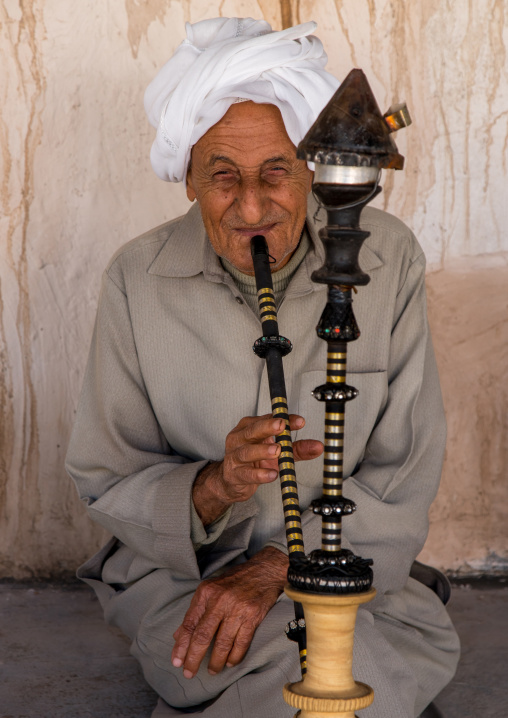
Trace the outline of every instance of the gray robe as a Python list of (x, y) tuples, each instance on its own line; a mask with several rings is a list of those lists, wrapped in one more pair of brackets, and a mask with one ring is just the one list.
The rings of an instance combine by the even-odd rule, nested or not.
[[(285, 534), (278, 481), (261, 487), (250, 501), (234, 505), (225, 518), (197, 537), (192, 528), (192, 483), (208, 460), (222, 459), (226, 435), (242, 417), (271, 412), (265, 364), (252, 353), (251, 346), (260, 333), (259, 322), (218, 260), (206, 237), (198, 205), (184, 217), (162, 226), (123, 246), (105, 271), (90, 356), (68, 455), (68, 469), (91, 516), (116, 537), (78, 571), (80, 576), (96, 589), (108, 622), (121, 628), (132, 641), (132, 652), (142, 665), (146, 679), (171, 707), (161, 702), (156, 715), (182, 715), (190, 711), (211, 718), (291, 718), (295, 712), (282, 701), (282, 684), (299, 679), (298, 649), (284, 637), (284, 625), (292, 616), (292, 603), (283, 595), (263, 621), (243, 662), (212, 677), (204, 661), (196, 677), (188, 681), (171, 665), (172, 635), (181, 622), (199, 581), (268, 544), (283, 548)], [(365, 558), (373, 558), (377, 598), (359, 611), (355, 642), (354, 676), (375, 688), (375, 704), (361, 713), (362, 718), (414, 718), (453, 676), (458, 658), (458, 639), (442, 603), (428, 588), (409, 577), (410, 566), (424, 544), (428, 528), (428, 510), (438, 488), (445, 442), (444, 414), (426, 314), (424, 256), (414, 236), (400, 221), (378, 210), (366, 208), (361, 226), (372, 233), (361, 250), (360, 263), (372, 280), (355, 295), (354, 309), (363, 336), (348, 348), (348, 382), (360, 390), (359, 398), (347, 405), (345, 440), (345, 494), (357, 503), (358, 511), (344, 521), (345, 546)], [(326, 346), (314, 330), (326, 300), (325, 286), (312, 284), (310, 274), (321, 265), (324, 255), (312, 206), (307, 220), (312, 246), (290, 283), (278, 313), (281, 331), (296, 347), (284, 360), (290, 411), (304, 415), (307, 425), (295, 438), (323, 438), (323, 405), (311, 398), (310, 391), (325, 380)], [(307, 507), (321, 492), (322, 459), (297, 464), (306, 552), (320, 546), (320, 520)]]

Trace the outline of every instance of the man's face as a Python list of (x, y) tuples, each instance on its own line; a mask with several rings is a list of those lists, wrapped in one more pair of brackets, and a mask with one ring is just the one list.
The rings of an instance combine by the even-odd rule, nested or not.
[(305, 221), (307, 197), (312, 181), (312, 174), (305, 162), (296, 158), (296, 149), (287, 135), (279, 109), (271, 104), (257, 104), (250, 101), (232, 105), (222, 119), (205, 133), (192, 149), (191, 167), (187, 176), (187, 194), (190, 200), (198, 199), (207, 234), (215, 251), (244, 273), (254, 274), (250, 248), (250, 238), (260, 233), (266, 237), (270, 253), (277, 261), (271, 267), (274, 272), (287, 263), (298, 244)]

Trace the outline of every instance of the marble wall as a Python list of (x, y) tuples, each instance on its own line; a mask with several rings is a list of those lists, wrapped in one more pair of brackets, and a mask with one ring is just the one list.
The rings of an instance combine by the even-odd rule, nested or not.
[(87, 0), (0, 0), (0, 408), (0, 576), (50, 575), (71, 571), (105, 539), (89, 521), (64, 470), (63, 461), (81, 383), (95, 311), (101, 272), (112, 253), (128, 239), (186, 210), (188, 204), (180, 187), (160, 182), (151, 171), (148, 154), (153, 135), (142, 108), (143, 89), (184, 36), (184, 23), (218, 15), (265, 17), (276, 28), (314, 19), (329, 55), (329, 69), (342, 79), (353, 66), (365, 70), (382, 110), (395, 101), (407, 100), (415, 123), (396, 139), (406, 159), (406, 171), (386, 176), (379, 205), (400, 216), (417, 232), (429, 259), (430, 310), (450, 427), (450, 438), (442, 488), (431, 513), (431, 530), (424, 556), (443, 568), (467, 570), (507, 566), (506, 507), (507, 435), (507, 358), (508, 208), (506, 185), (508, 153), (507, 0), (489, 0), (405, 2), (398, 0), (112, 0), (105, 4)]

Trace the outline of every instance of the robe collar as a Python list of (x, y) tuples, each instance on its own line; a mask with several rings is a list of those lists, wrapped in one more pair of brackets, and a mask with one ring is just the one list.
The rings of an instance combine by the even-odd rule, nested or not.
[[(228, 283), (231, 278), (221, 264), (210, 243), (203, 223), (199, 206), (196, 202), (181, 220), (161, 249), (159, 253), (148, 269), (148, 273), (164, 277), (190, 277), (203, 273), (206, 280), (218, 283)], [(318, 235), (319, 229), (324, 226), (326, 216), (323, 209), (316, 215), (317, 206), (313, 196), (309, 195), (307, 218), (307, 224), (311, 245), (306, 256), (292, 280), (286, 292), (286, 296), (324, 290), (326, 285), (313, 283), (310, 278), (313, 271), (322, 266), (324, 259), (324, 247)], [(383, 265), (383, 261), (369, 244), (369, 237), (362, 246), (360, 258), (360, 267), (367, 273)], [(171, 225), (164, 225), (158, 230), (163, 237), (164, 230)]]

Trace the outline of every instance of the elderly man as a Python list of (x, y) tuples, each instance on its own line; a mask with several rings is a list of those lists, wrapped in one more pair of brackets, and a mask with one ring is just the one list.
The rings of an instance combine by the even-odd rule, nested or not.
[[(249, 348), (260, 333), (249, 239), (256, 234), (265, 234), (272, 257), (274, 286), (281, 326), (296, 348), (285, 360), (291, 427), (297, 433), (294, 445), (307, 551), (319, 546), (320, 524), (307, 506), (321, 493), (323, 416), (309, 391), (324, 378), (326, 348), (313, 331), (325, 302), (324, 286), (311, 283), (310, 275), (323, 261), (315, 204), (308, 200), (313, 172), (295, 155), (295, 147), (339, 84), (323, 69), (326, 59), (312, 23), (276, 33), (263, 21), (220, 18), (187, 26), (188, 37), (147, 90), (145, 105), (158, 134), (150, 156), (156, 173), (165, 180), (186, 181), (188, 198), (197, 202), (184, 217), (168, 223), (120, 248), (105, 272), (88, 366), (68, 457), (68, 468), (91, 515), (115, 537), (78, 572), (98, 593), (108, 622), (123, 629), (150, 685), (162, 696), (154, 716), (200, 714), (208, 717), (289, 718), (294, 712), (282, 700), (282, 684), (298, 679), (299, 664), (296, 646), (287, 642), (282, 629), (294, 610), (283, 592), (288, 563), (277, 471), (279, 421), (271, 418), (266, 369)], [(346, 545), (374, 561), (376, 600), (359, 611), (354, 656), (354, 677), (374, 686), (375, 705), (361, 713), (366, 718), (414, 718), (452, 677), (458, 657), (458, 640), (440, 599), (408, 572), (426, 537), (428, 508), (437, 490), (444, 446), (443, 412), (425, 310), (423, 253), (412, 234), (397, 219), (367, 208), (362, 226), (372, 233), (362, 250), (361, 263), (373, 280), (354, 300), (363, 338), (350, 349), (350, 370), (361, 395), (348, 411), (345, 477), (348, 494), (359, 507), (345, 527)]]

